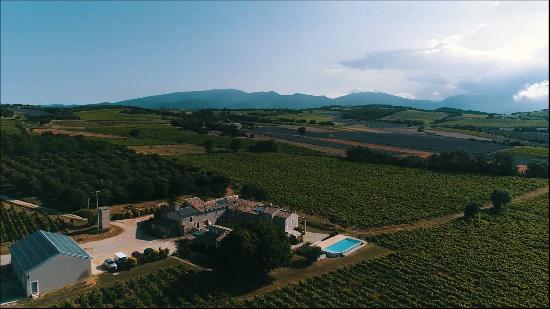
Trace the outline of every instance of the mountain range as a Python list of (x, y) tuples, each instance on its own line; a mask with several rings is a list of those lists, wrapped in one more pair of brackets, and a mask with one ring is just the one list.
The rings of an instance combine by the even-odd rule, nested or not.
[(364, 92), (354, 93), (334, 98), (296, 93), (291, 95), (283, 95), (273, 91), (263, 92), (246, 92), (234, 89), (215, 89), (200, 91), (177, 92), (115, 102), (113, 104), (154, 109), (163, 108), (193, 110), (207, 108), (250, 109), (255, 108), (259, 109), (280, 108), (298, 109), (313, 108), (332, 105), (347, 106), (353, 106), (379, 104), (410, 107), (422, 109), (436, 109), (442, 107), (448, 107), (466, 110), (476, 110), (485, 112), (506, 113), (525, 111), (533, 111), (548, 108), (548, 102), (532, 103), (523, 103), (515, 102), (510, 96), (484, 95), (456, 95), (441, 101), (420, 100), (405, 98), (381, 92)]

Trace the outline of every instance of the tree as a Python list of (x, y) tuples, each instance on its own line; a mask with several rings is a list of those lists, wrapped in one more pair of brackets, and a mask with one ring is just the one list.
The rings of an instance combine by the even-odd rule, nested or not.
[(292, 254), (290, 249), (290, 245), (284, 231), (269, 221), (265, 220), (255, 220), (243, 226), (238, 227), (222, 240), (216, 252), (216, 266), (219, 271), (228, 275), (252, 275), (250, 276), (265, 274), (278, 267), (289, 264)]
[(303, 136), (306, 132), (306, 128), (304, 127), (299, 127), (298, 130), (299, 135)]
[(312, 263), (318, 260), (322, 252), (321, 253), (321, 248), (317, 246), (304, 246), (303, 253), (304, 256), (308, 262)]
[(245, 183), (241, 188), (239, 194), (240, 192), (241, 197), (245, 198), (246, 199), (253, 199), (259, 201), (267, 199), (267, 195), (266, 191), (259, 187), (254, 184)]
[(140, 135), (140, 130), (137, 128), (133, 128), (130, 132), (129, 134), (131, 137), (138, 138)]
[(266, 141), (260, 141), (255, 144), (250, 146), (249, 149), (250, 152), (276, 152), (278, 151), (278, 147), (274, 140), (270, 140)]
[(481, 204), (477, 202), (473, 202), (469, 204), (468, 204), (465, 209), (464, 212), (464, 218), (468, 220), (471, 219), (475, 218), (479, 216), (479, 212), (481, 207)]
[(241, 146), (241, 141), (242, 140), (234, 138), (236, 139), (232, 139), (230, 143), (230, 149), (234, 152), (238, 152), (240, 150)]
[(503, 211), (505, 205), (511, 202), (511, 198), (510, 194), (506, 191), (496, 189), (492, 191), (491, 195), (491, 199), (494, 209), (499, 212)]
[(525, 172), (525, 177), (536, 178), (548, 178), (548, 166), (544, 164), (537, 162), (532, 162), (527, 165), (527, 169)]
[(204, 147), (207, 154), (210, 154), (213, 148), (213, 141), (209, 139), (205, 140), (202, 144), (203, 148)]

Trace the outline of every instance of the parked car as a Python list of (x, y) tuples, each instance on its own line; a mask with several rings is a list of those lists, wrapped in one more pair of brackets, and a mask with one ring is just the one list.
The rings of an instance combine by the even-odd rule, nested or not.
[(142, 253), (138, 251), (133, 251), (135, 252), (132, 252), (131, 256), (137, 259), (141, 258), (142, 254), (143, 255)]
[(122, 252), (117, 252), (114, 254), (115, 260), (114, 258), (115, 262), (119, 263), (127, 261), (128, 258), (127, 255)]
[(104, 261), (104, 264), (109, 271), (115, 271), (119, 268), (118, 267), (116, 263), (115, 260), (109, 258)]

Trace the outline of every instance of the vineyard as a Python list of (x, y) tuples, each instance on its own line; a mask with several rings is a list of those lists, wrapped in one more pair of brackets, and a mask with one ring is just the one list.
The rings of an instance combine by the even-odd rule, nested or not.
[(239, 300), (213, 290), (211, 282), (180, 266), (166, 269), (107, 288), (96, 289), (58, 305), (64, 307), (324, 307), (541, 307), (548, 305), (548, 194), (536, 199), (512, 206), (502, 215), (482, 214), (481, 221), (473, 222), (460, 221), (433, 229), (403, 232), (380, 238), (376, 240), (398, 251), (389, 257), (371, 260), (286, 286), (268, 294), (245, 300)]
[(350, 307), (543, 307), (548, 305), (548, 195), (513, 206), (503, 215), (483, 215), (479, 223), (460, 221), (437, 229), (395, 234), (379, 240), (384, 244), (397, 249), (398, 253), (386, 259), (379, 259), (352, 266), (293, 285), (285, 287), (274, 293), (246, 302), (246, 307), (291, 307), (296, 306), (319, 307), (341, 306)]
[(368, 227), (409, 222), (425, 218), (463, 211), (466, 204), (472, 200), (488, 201), (491, 190), (497, 188), (507, 190), (514, 196), (546, 185), (544, 180), (515, 177), (496, 177), (461, 174), (443, 174), (421, 169), (414, 169), (395, 166), (357, 163), (322, 157), (293, 156), (281, 154), (260, 154), (240, 153), (202, 156), (186, 156), (183, 160), (207, 170), (219, 172), (239, 181), (257, 184), (266, 190), (271, 201), (299, 211), (328, 217), (332, 222), (348, 226)]
[(54, 219), (50, 216), (41, 212), (32, 210), (28, 210), (11, 206), (5, 206), (3, 203), (0, 209), (0, 243), (11, 242), (22, 238), (38, 230), (43, 230), (53, 232), (61, 231), (64, 227), (64, 223), (60, 219), (56, 218)]

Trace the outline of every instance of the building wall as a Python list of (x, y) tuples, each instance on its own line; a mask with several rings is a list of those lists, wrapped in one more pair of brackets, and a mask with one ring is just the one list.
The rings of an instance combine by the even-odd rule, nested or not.
[(47, 261), (28, 273), (28, 278), (25, 283), (25, 288), (27, 296), (31, 296), (31, 282), (37, 280), (38, 282), (39, 293), (43, 294), (70, 284), (72, 284), (90, 277), (92, 273), (91, 259), (86, 259), (60, 254)]
[(299, 226), (299, 222), (297, 213), (292, 213), (285, 221), (285, 232), (288, 232)]
[(180, 225), (182, 233), (187, 233), (191, 231), (195, 228), (205, 228), (206, 226), (205, 221), (209, 220), (211, 224), (216, 224), (218, 220), (226, 211), (225, 209), (214, 210), (206, 213), (201, 213), (197, 215), (192, 216), (192, 222), (189, 217), (181, 218)]

